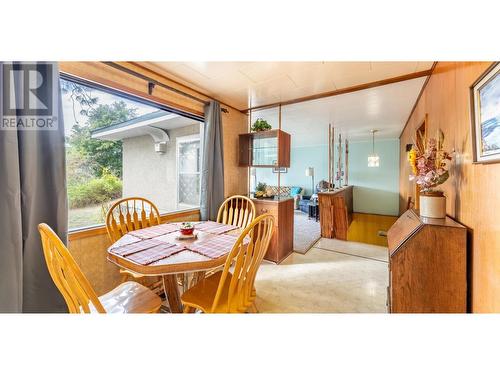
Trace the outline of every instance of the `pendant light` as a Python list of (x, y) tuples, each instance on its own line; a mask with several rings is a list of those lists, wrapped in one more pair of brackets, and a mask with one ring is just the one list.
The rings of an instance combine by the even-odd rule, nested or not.
[(379, 157), (375, 152), (374, 145), (374, 136), (377, 131), (376, 129), (372, 130), (371, 129), (372, 137), (372, 152), (368, 157), (368, 167), (379, 167), (380, 158)]

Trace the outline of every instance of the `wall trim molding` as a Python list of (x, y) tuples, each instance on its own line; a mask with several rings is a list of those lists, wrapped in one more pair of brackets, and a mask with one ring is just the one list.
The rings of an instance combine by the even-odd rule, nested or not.
[(277, 102), (248, 108), (240, 111), (247, 114), (251, 111), (255, 111), (255, 110), (272, 108), (281, 106), (294, 104), (302, 102), (320, 99), (328, 97), (340, 95), (363, 90), (377, 87), (409, 80), (431, 75), (433, 68), (426, 70), (412, 73), (385, 79), (344, 88), (312, 95), (297, 98), (281, 102)]

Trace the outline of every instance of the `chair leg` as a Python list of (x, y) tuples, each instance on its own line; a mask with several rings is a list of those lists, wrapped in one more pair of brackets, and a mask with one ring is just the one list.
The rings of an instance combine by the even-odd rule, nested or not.
[(255, 304), (255, 302), (252, 302), (251, 306), (249, 308), (249, 312), (254, 313), (259, 313), (259, 312)]

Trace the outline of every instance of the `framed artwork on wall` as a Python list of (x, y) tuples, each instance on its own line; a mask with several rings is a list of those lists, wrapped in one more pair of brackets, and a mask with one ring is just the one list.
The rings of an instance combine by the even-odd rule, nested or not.
[(471, 114), (472, 130), (473, 152), (473, 159), (475, 163), (483, 163), (500, 162), (500, 63), (496, 62), (471, 86), (470, 92), (471, 94)]

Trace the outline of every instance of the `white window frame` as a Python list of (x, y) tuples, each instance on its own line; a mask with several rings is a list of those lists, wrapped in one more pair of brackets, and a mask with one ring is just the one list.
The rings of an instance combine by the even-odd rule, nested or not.
[(194, 141), (200, 141), (200, 171), (197, 172), (198, 175), (200, 175), (199, 184), (199, 188), (201, 193), (201, 174), (202, 164), (201, 166), (202, 160), (202, 149), (201, 134), (191, 134), (193, 135), (181, 136), (176, 138), (176, 197), (176, 203), (177, 209), (186, 209), (200, 207), (200, 198), (199, 196), (198, 204), (194, 206), (186, 204), (181, 204), (179, 200), (180, 184), (180, 169), (179, 165), (180, 147), (181, 143), (186, 143)]

